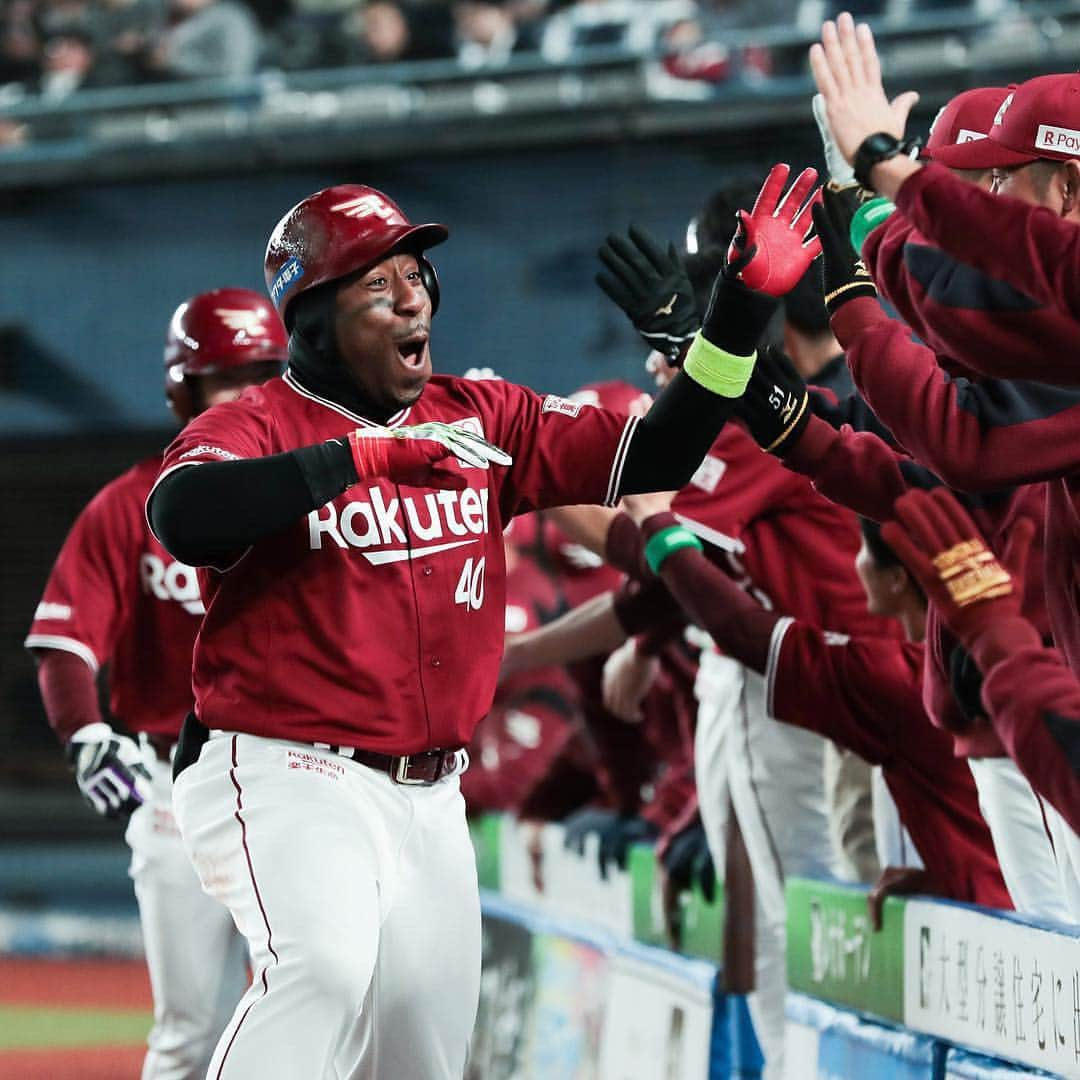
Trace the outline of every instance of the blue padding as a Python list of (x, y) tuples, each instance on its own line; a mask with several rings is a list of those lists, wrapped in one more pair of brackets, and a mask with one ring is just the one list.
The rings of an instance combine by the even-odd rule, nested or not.
[(616, 935), (610, 931), (587, 922), (549, 915), (539, 911), (533, 906), (509, 900), (490, 890), (480, 890), (482, 915), (522, 925), (532, 933), (576, 940), (604, 952), (631, 957), (676, 976), (687, 983), (712, 994), (717, 972), (716, 966), (705, 961), (687, 957), (663, 948), (644, 945)]
[(954, 1048), (949, 1048), (946, 1061), (946, 1080), (1024, 1080), (1024, 1078), (1045, 1078), (1055, 1076), (1050, 1073), (1028, 1067), (1010, 1065), (992, 1058)]
[(943, 1072), (944, 1046), (937, 1040), (908, 1031), (866, 1021), (853, 1012), (833, 1007), (798, 994), (788, 993), (787, 1014), (790, 1020), (810, 1026), (819, 1031), (818, 1076), (827, 1080), (850, 1080), (854, 1078), (872, 1078), (876, 1080), (939, 1080)]

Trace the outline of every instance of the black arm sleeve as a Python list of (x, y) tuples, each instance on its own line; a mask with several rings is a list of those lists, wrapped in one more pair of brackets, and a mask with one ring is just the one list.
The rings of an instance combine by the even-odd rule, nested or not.
[(260, 539), (281, 531), (309, 512), (326, 504), (358, 480), (350, 451), (345, 441), (333, 440), (309, 447), (256, 459), (206, 463), (178, 469), (162, 480), (151, 496), (147, 512), (152, 529), (164, 547), (177, 559), (192, 566), (220, 565)]
[(680, 489), (689, 481), (735, 408), (737, 399), (723, 397), (703, 387), (680, 370), (663, 391), (634, 430), (620, 484), (619, 495)]

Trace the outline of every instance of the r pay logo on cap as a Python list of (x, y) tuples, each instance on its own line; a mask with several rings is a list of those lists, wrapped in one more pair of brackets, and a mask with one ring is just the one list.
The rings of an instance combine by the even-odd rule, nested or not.
[(1050, 150), (1061, 153), (1069, 153), (1080, 156), (1080, 131), (1073, 129), (1058, 127), (1050, 125), (1039, 125), (1034, 144), (1036, 149)]
[(985, 139), (987, 137), (985, 133), (975, 131), (970, 129), (962, 128), (958, 133), (956, 139), (956, 145), (968, 143)]

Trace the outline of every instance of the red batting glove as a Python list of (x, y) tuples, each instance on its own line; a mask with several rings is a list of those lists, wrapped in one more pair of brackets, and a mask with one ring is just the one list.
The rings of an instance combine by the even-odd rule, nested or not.
[(738, 211), (739, 228), (728, 250), (728, 264), (747, 287), (779, 297), (789, 292), (802, 277), (821, 250), (820, 238), (811, 235), (812, 223), (810, 208), (822, 199), (820, 186), (810, 194), (818, 174), (813, 168), (807, 168), (798, 176), (784, 196), (783, 192), (790, 170), (788, 164), (777, 164), (771, 170), (762, 187), (751, 212)]
[(349, 434), (348, 441), (359, 482), (379, 478), (411, 486), (461, 490), (468, 486), (466, 478), (451, 463), (485, 469), (491, 464), (510, 465), (513, 459), (502, 450), (471, 432), (453, 425), (436, 422), (429, 423), (392, 429), (382, 427), (358, 428)]
[(944, 622), (968, 651), (974, 652), (977, 641), (997, 624), (1020, 618), (1023, 589), (1020, 578), (1034, 532), (1033, 522), (1024, 518), (1013, 528), (1004, 558), (1000, 561), (982, 538), (975, 523), (953, 495), (942, 487), (929, 492), (914, 489), (897, 500), (893, 509), (897, 519), (882, 526), (882, 536), (908, 568), (942, 616)]

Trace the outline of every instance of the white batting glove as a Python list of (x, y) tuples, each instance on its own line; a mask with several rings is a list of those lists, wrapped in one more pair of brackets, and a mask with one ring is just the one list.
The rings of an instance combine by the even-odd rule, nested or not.
[(837, 146), (828, 122), (823, 94), (817, 93), (812, 98), (812, 109), (822, 142), (824, 157), (829, 175), (833, 184), (838, 187), (846, 187), (856, 183), (853, 168), (844, 158)]
[(394, 428), (379, 427), (359, 428), (349, 434), (348, 442), (359, 481), (381, 478), (407, 485), (461, 490), (468, 485), (465, 478), (444, 465), (452, 457), (463, 467), (486, 468), (492, 464), (508, 466), (514, 461), (509, 454), (472, 432), (454, 425), (438, 422), (429, 422), (417, 425)]
[(107, 723), (101, 722), (87, 725), (75, 732), (67, 744), (68, 759), (75, 771), (77, 783), (85, 801), (99, 814), (108, 818), (126, 817), (151, 797), (151, 777), (138, 744), (129, 737), (117, 734)]

